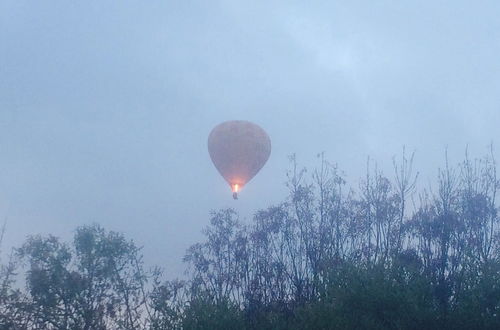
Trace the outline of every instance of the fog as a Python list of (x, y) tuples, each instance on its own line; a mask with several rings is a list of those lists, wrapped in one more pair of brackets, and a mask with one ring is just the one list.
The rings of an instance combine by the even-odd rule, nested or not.
[[(69, 240), (77, 226), (98, 222), (107, 229), (119, 231), (143, 246), (147, 263), (164, 266), (171, 277), (183, 272), (182, 257), (186, 248), (201, 239), (201, 231), (208, 223), (210, 210), (233, 206), (248, 221), (254, 212), (286, 198), (285, 173), (289, 166), (288, 155), (295, 153), (300, 164), (312, 168), (320, 152), (343, 170), (350, 185), (357, 187), (366, 167), (367, 156), (375, 160), (387, 175), (392, 175), (392, 157), (401, 153), (402, 147), (415, 152), (415, 168), (420, 171), (419, 185), (428, 186), (435, 180), (438, 167), (443, 165), (446, 147), (452, 164), (461, 160), (467, 145), (473, 157), (487, 153), (490, 142), (497, 143), (500, 120), (500, 26), (498, 1), (390, 1), (310, 2), (160, 1), (87, 1), (82, 2), (3, 0), (0, 4), (0, 215), (7, 223), (3, 250), (21, 244), (27, 235), (51, 233)], [(207, 136), (215, 125), (232, 118), (253, 121), (266, 130), (272, 140), (272, 156), (258, 175), (245, 187), (237, 201), (232, 200), (231, 191), (212, 164), (207, 151)]]

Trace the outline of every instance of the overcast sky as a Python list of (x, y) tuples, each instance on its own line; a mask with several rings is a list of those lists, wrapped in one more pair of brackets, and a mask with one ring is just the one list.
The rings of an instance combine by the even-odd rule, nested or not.
[[(6, 247), (19, 245), (28, 234), (51, 233), (69, 240), (78, 225), (94, 223), (122, 232), (143, 247), (148, 263), (166, 266), (168, 275), (177, 276), (184, 268), (181, 259), (187, 247), (201, 239), (200, 230), (208, 224), (209, 210), (233, 206), (247, 222), (254, 211), (285, 199), (285, 171), (288, 167), (287, 154), (296, 153), (300, 163), (309, 166), (317, 162), (316, 154), (322, 151), (345, 172), (348, 180), (356, 188), (369, 156), (390, 176), (393, 156), (399, 154), (403, 145), (416, 152), (416, 166), (421, 171), (420, 183), (432, 182), (443, 163), (445, 146), (449, 148), (451, 163), (459, 162), (467, 144), (473, 156), (485, 155), (489, 142), (499, 143), (500, 111), (500, 1), (230, 1), (42, 1), (0, 0), (0, 217), (7, 219)], [(244, 189), (238, 201), (232, 201), (230, 190), (211, 163), (206, 147), (209, 132), (218, 122), (240, 118), (258, 123), (271, 137), (273, 150), (267, 165)]]

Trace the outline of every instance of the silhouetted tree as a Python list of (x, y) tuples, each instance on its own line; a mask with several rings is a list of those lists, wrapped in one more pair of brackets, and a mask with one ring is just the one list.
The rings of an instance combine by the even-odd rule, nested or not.
[(126, 240), (122, 235), (112, 232), (107, 232), (99, 226), (85, 226), (77, 229), (72, 247), (52, 236), (46, 237), (37, 236), (31, 237), (18, 251), (19, 258), (27, 264), (26, 281), (28, 300), (26, 306), (30, 313), (30, 321), (28, 325), (29, 329), (138, 329), (143, 327), (142, 313), (144, 304), (143, 286), (146, 279), (142, 269), (142, 262), (138, 253), (139, 249), (131, 242)]
[[(369, 160), (366, 175), (356, 189), (349, 189), (341, 171), (319, 154), (319, 167), (309, 173), (297, 164), (295, 156), (290, 157), (291, 169), (287, 173), (288, 196), (280, 203), (256, 212), (251, 224), (241, 224), (235, 210), (227, 209), (211, 212), (209, 225), (203, 231), (206, 239), (189, 247), (184, 258), (189, 268), (185, 280), (165, 280), (160, 268), (145, 272), (139, 248), (119, 234), (106, 231), (97, 225), (77, 228), (72, 245), (53, 237), (32, 236), (0, 269), (0, 328), (13, 329), (381, 329), (500, 329), (500, 219), (498, 215), (497, 194), (500, 185), (492, 152), (484, 158), (471, 160), (466, 152), (464, 161), (454, 168), (447, 162), (438, 173), (437, 186), (417, 193), (416, 184), (418, 173), (413, 173), (413, 153), (408, 158), (403, 148), (402, 158), (393, 160), (395, 177), (392, 181)], [(24, 289), (16, 282), (17, 274), (24, 270), (26, 285)]]

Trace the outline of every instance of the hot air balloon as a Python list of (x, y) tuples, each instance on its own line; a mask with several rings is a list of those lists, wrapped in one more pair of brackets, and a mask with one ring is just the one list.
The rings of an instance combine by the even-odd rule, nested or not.
[(262, 128), (255, 124), (247, 121), (236, 120), (222, 123), (216, 126), (211, 132), (208, 138), (208, 150), (213, 163), (218, 171), (231, 187), (233, 194), (233, 198), (237, 200), (237, 194), (259, 171), (264, 165), (270, 156), (271, 148), (270, 138)]

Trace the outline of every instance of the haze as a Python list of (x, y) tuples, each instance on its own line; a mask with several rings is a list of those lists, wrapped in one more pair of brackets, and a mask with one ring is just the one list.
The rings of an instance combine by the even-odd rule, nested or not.
[[(181, 261), (185, 248), (201, 239), (201, 229), (207, 225), (210, 210), (233, 206), (246, 220), (256, 211), (286, 198), (285, 172), (289, 165), (287, 156), (295, 152), (300, 163), (311, 167), (317, 162), (316, 153), (323, 152), (344, 171), (350, 184), (356, 188), (370, 155), (388, 175), (392, 175), (392, 156), (400, 154), (403, 145), (416, 152), (415, 166), (421, 173), (419, 183), (425, 185), (433, 181), (444, 162), (444, 151), (447, 146), (452, 164), (461, 160), (466, 146), (474, 157), (487, 153), (490, 142), (497, 143), (500, 120), (500, 1), (379, 1), (319, 2), (151, 1), (85, 1), (81, 2), (2, 0), (0, 4), (0, 214), (8, 223), (3, 249), (20, 245), (28, 234), (49, 233), (69, 239), (78, 225), (93, 223), (121, 232), (143, 246), (147, 263), (165, 266), (168, 275), (179, 276), (184, 268)], [(207, 153), (206, 139), (211, 129), (221, 121), (243, 119), (257, 123), (270, 134), (273, 150), (267, 165), (242, 191), (239, 201), (233, 201), (230, 189), (214, 168)]]

